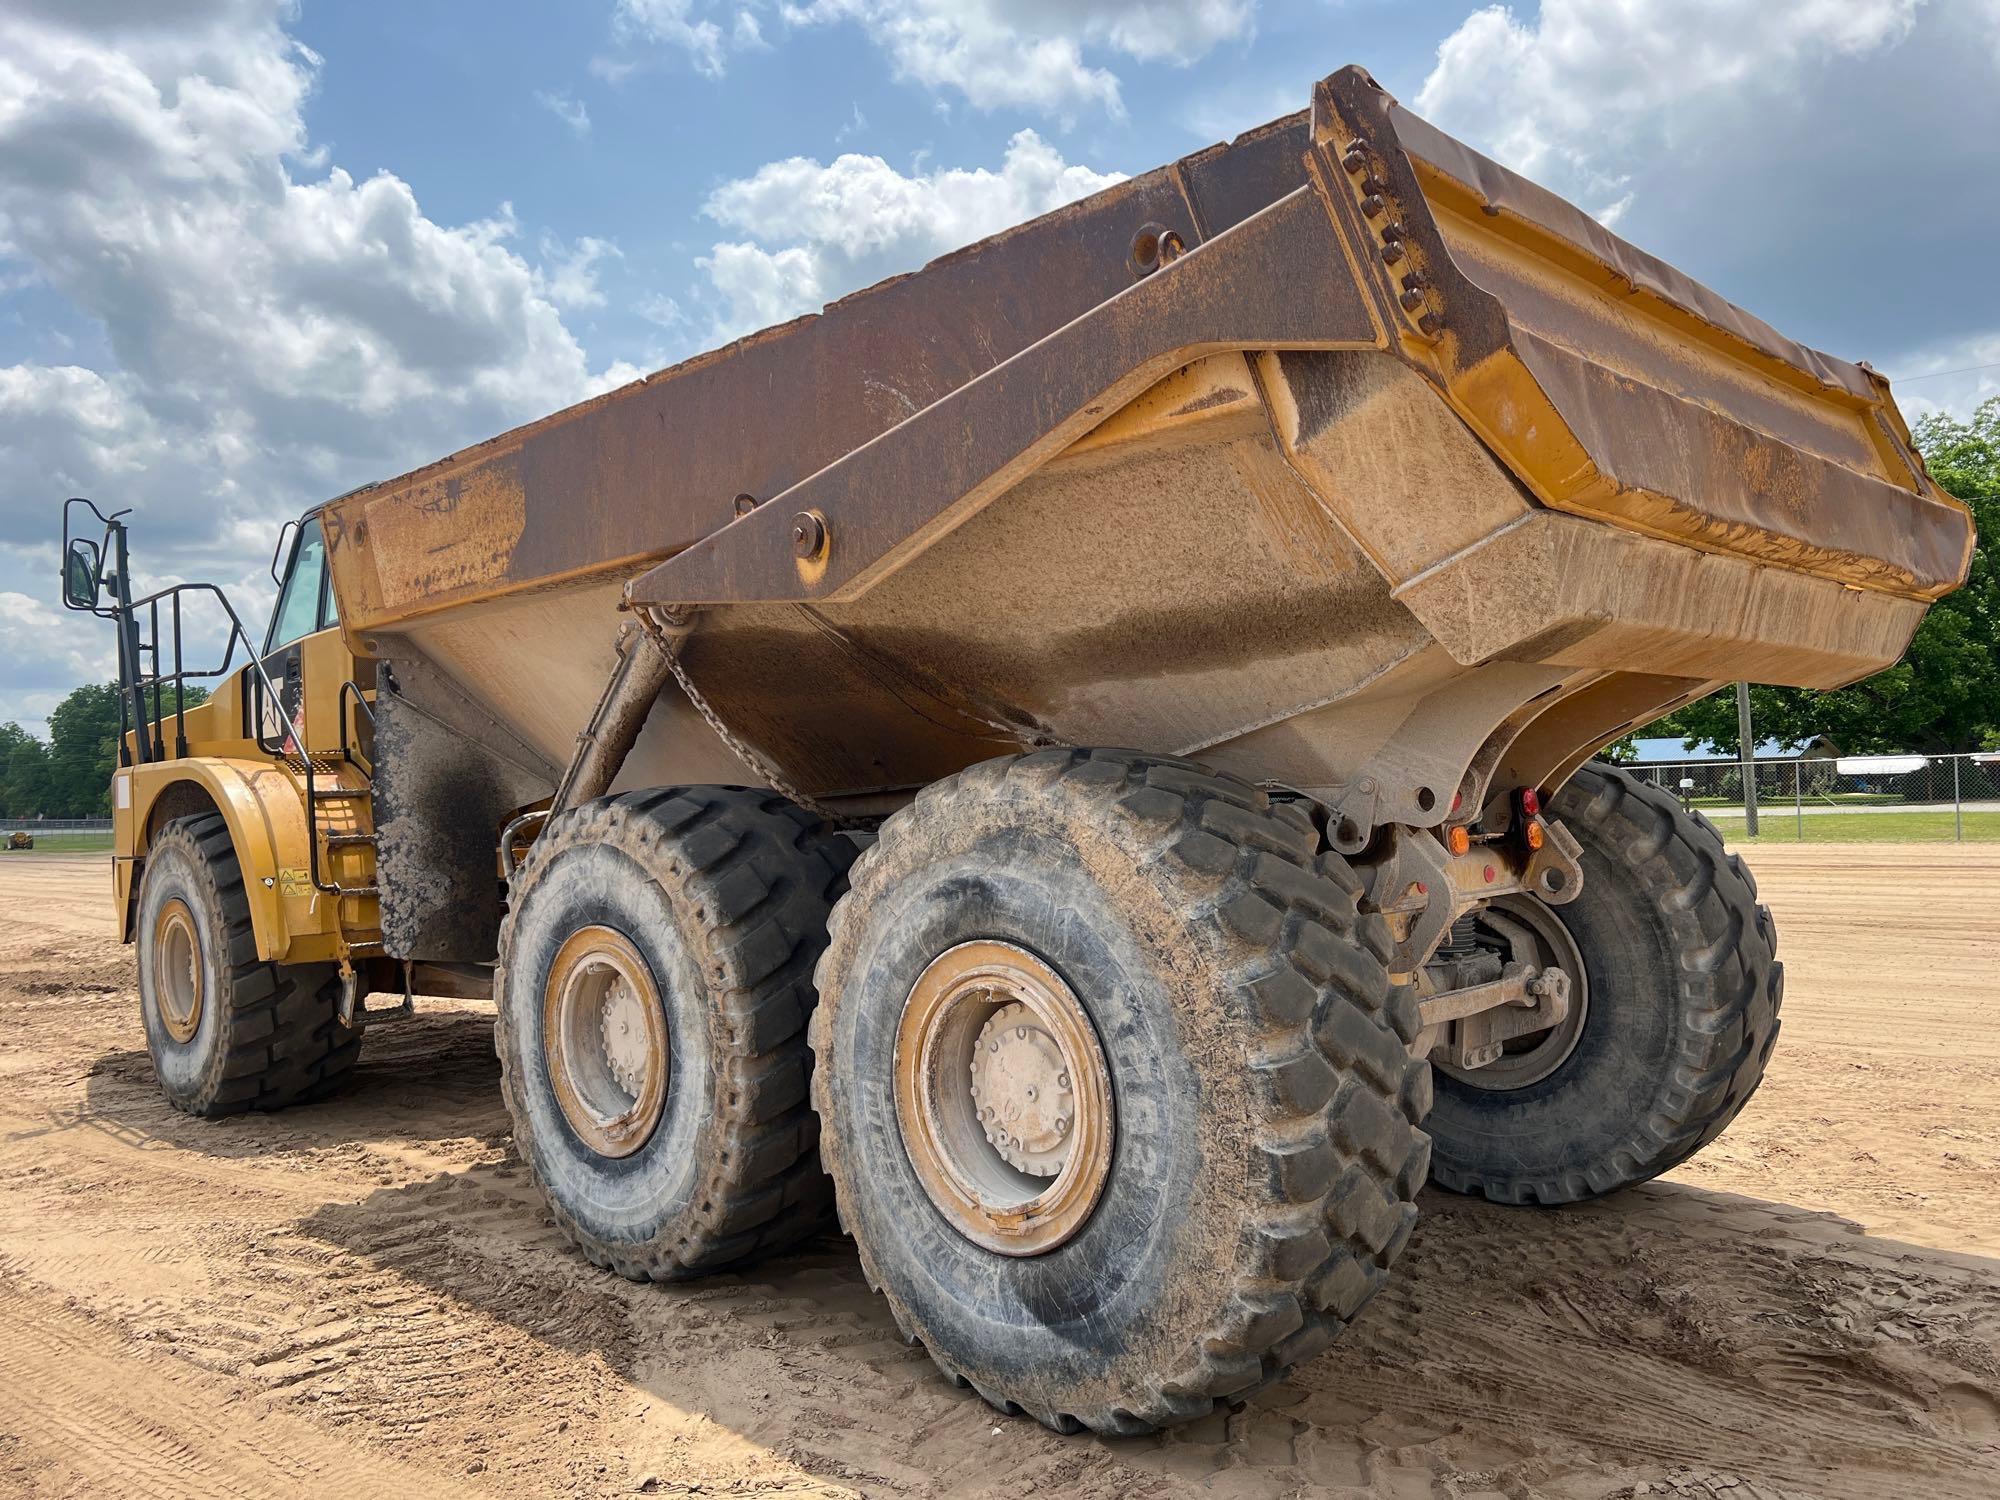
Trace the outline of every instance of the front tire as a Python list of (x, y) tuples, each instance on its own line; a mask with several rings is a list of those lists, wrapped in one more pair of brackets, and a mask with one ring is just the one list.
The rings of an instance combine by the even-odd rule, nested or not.
[(361, 1031), (339, 1023), (337, 974), (332, 964), (282, 965), (259, 960), (243, 878), (224, 818), (212, 813), (173, 821), (151, 842), (139, 890), (136, 939), (142, 1017), (155, 1072), (168, 1101), (188, 1114), (211, 1118), (253, 1109), (270, 1110), (323, 1097), (342, 1086), (360, 1054)]
[(1551, 909), (1582, 955), (1588, 1000), (1580, 1029), (1558, 1067), (1517, 1088), (1488, 1086), (1479, 1069), (1458, 1077), (1439, 1070), (1428, 1128), (1434, 1140), (1433, 1179), (1442, 1186), (1508, 1204), (1565, 1204), (1608, 1193), (1665, 1173), (1715, 1138), (1744, 1107), (1761, 1080), (1779, 1030), (1783, 979), (1770, 912), (1757, 902), (1754, 880), (1706, 820), (1684, 810), (1668, 792), (1609, 765), (1591, 764), (1575, 773), (1551, 807), (1583, 845), (1584, 888), (1572, 903)]
[[(1320, 854), (1310, 820), (1254, 788), (1192, 764), (1119, 751), (1046, 751), (980, 765), (930, 787), (886, 824), (835, 913), (813, 1028), (823, 1155), (867, 1277), (949, 1378), (1055, 1429), (1133, 1433), (1202, 1415), (1324, 1348), (1381, 1285), (1411, 1231), (1427, 1156), (1428, 1067), (1406, 1051), (1416, 1024), (1413, 1001), (1387, 982), (1387, 928), (1356, 910), (1359, 882), (1338, 855)], [(945, 1065), (911, 1076), (930, 1017)], [(936, 1127), (912, 1126), (924, 1098), (933, 1099)], [(1088, 1086), (1100, 1065), (1109, 1088)]]
[(565, 1235), (594, 1263), (636, 1280), (678, 1280), (739, 1264), (797, 1243), (825, 1223), (831, 1193), (816, 1156), (817, 1123), (806, 1098), (811, 1056), (804, 1035), (829, 908), (843, 889), (854, 846), (784, 799), (763, 791), (700, 786), (639, 791), (584, 804), (548, 824), (516, 874), (498, 951), (496, 1044), (515, 1143)]

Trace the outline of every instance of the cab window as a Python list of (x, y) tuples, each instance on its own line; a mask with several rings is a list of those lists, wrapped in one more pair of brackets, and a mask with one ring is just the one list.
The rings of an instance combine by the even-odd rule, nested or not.
[(330, 613), (330, 605), (325, 603), (324, 535), (316, 517), (308, 520), (300, 529), (300, 538), (293, 552), (291, 565), (274, 615), (266, 652), (274, 651), (320, 629), (323, 614)]

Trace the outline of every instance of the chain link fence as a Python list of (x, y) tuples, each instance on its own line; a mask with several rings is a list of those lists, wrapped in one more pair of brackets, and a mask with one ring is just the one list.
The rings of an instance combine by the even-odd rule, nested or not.
[(2000, 752), (1957, 755), (1892, 754), (1759, 760), (1752, 767), (1757, 826), (1753, 835), (1745, 795), (1745, 770), (1736, 760), (1630, 765), (1626, 769), (1667, 789), (1686, 805), (1705, 813), (1728, 839), (1883, 842), (1920, 841), (2000, 841)]
[(13, 835), (22, 834), (32, 841), (32, 850), (40, 852), (94, 852), (110, 850), (112, 841), (112, 823), (110, 818), (12, 818), (0, 815), (0, 854), (24, 852), (27, 846), (17, 844)]

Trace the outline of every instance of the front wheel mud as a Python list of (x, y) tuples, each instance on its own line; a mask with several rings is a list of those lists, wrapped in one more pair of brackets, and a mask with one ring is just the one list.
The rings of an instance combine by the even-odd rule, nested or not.
[(977, 766), (933, 786), (886, 824), (834, 915), (812, 1032), (824, 1158), (868, 1278), (950, 1379), (1057, 1429), (1131, 1433), (1198, 1416), (1323, 1349), (1381, 1286), (1410, 1233), (1427, 1156), (1428, 1067), (1408, 1054), (1415, 1003), (1387, 982), (1387, 928), (1355, 907), (1360, 883), (1339, 856), (1319, 854), (1311, 821), (1252, 787), (1188, 763), (1114, 751), (1045, 751)]

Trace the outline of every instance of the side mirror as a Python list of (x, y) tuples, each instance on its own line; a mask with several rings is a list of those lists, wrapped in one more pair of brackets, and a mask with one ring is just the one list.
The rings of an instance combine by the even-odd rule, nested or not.
[(101, 588), (102, 561), (99, 545), (85, 538), (73, 538), (70, 543), (64, 562), (63, 601), (70, 609), (87, 610), (96, 608)]

